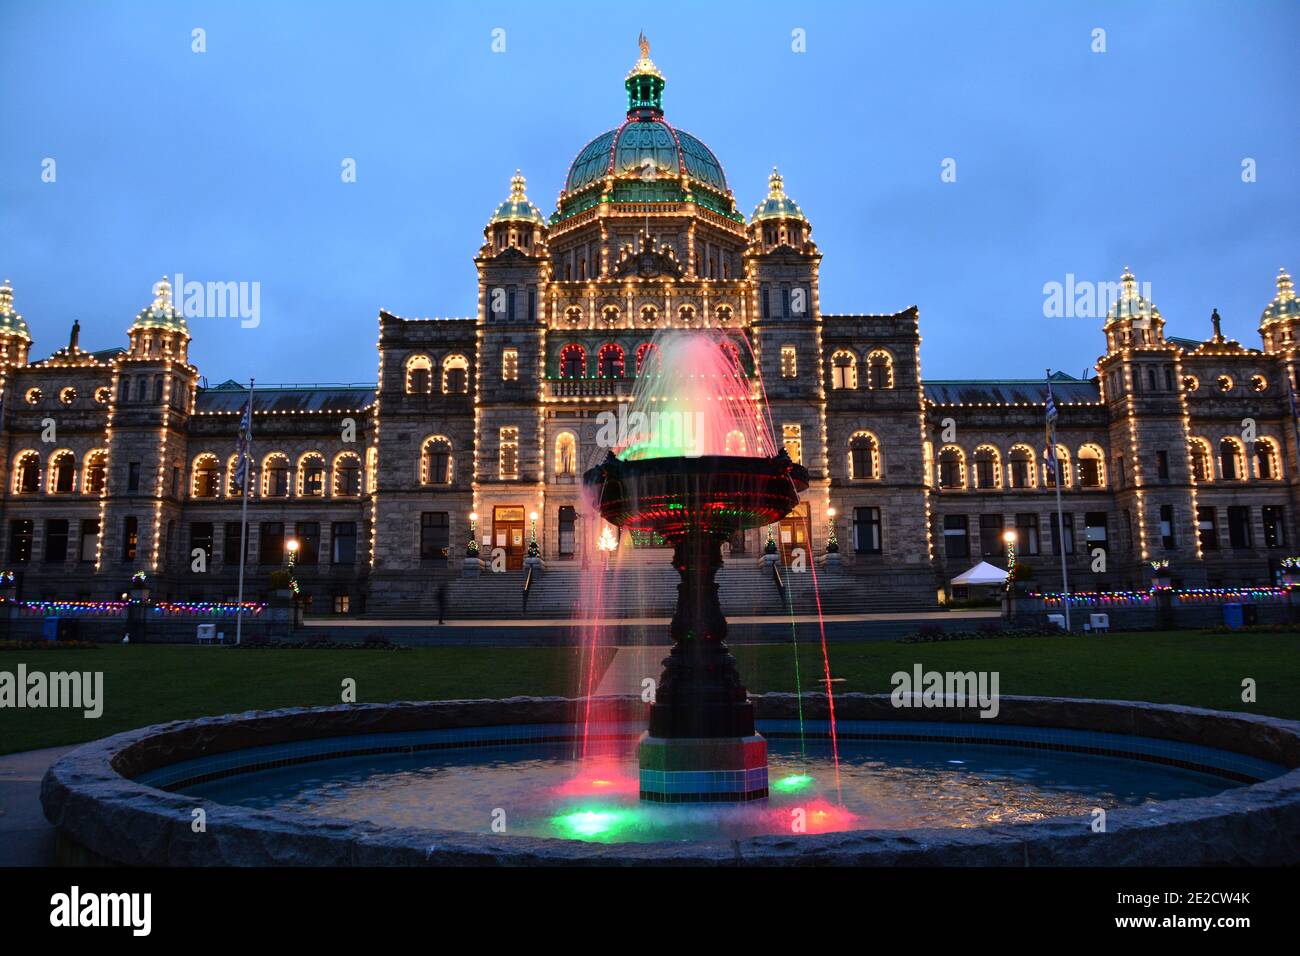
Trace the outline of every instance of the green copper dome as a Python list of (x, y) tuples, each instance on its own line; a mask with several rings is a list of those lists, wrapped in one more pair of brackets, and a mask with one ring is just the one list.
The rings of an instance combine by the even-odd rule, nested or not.
[(545, 225), (545, 219), (540, 210), (526, 198), (526, 181), (518, 169), (511, 181), (511, 192), (509, 198), (499, 206), (491, 218), (490, 223), (510, 221), (521, 221)]
[(1158, 308), (1150, 301), (1139, 294), (1136, 278), (1126, 266), (1121, 279), (1121, 289), (1119, 298), (1108, 310), (1106, 324), (1124, 320), (1162, 319)]
[[(627, 118), (621, 126), (601, 134), (584, 146), (571, 164), (552, 224), (604, 202), (693, 202), (740, 222), (744, 219), (735, 209), (721, 163), (707, 145), (691, 134), (674, 128), (664, 119), (662, 105), (664, 79), (649, 57), (649, 43), (641, 36), (641, 56), (624, 82), (628, 98)], [(605, 184), (609, 178), (615, 181), (606, 193)]]
[(783, 179), (775, 166), (769, 179), (769, 193), (766, 199), (756, 207), (751, 217), (751, 223), (775, 219), (793, 219), (807, 222), (806, 217), (798, 205), (785, 194), (783, 187)]
[(1300, 320), (1300, 301), (1295, 292), (1291, 276), (1282, 267), (1277, 277), (1277, 293), (1272, 301), (1265, 309), (1261, 317), (1261, 325), (1283, 320)]
[(185, 332), (188, 336), (188, 329), (184, 317), (174, 306), (172, 300), (172, 287), (165, 275), (154, 287), (155, 298), (152, 303), (137, 315), (130, 329), (159, 329)]
[(18, 337), (30, 342), (31, 337), (28, 325), (22, 317), (13, 310), (13, 291), (8, 279), (0, 287), (0, 335), (6, 335)]

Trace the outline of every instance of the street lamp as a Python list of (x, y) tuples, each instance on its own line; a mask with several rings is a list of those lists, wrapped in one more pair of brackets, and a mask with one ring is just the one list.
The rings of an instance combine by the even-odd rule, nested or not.
[(468, 557), (477, 557), (478, 553), (477, 522), (479, 517), (477, 511), (472, 511), (468, 514), (470, 526), (469, 540), (466, 551)]
[(836, 510), (833, 506), (828, 506), (827, 511), (829, 530), (827, 549), (829, 553), (838, 553), (838, 545), (835, 520)]
[(528, 551), (529, 557), (537, 557), (540, 553), (537, 540), (537, 526), (538, 514), (535, 510), (530, 512), (529, 516), (530, 520), (530, 539)]
[(1006, 587), (1009, 591), (1013, 583), (1016, 554), (1016, 544), (1017, 536), (1015, 531), (1007, 530), (1002, 536), (1006, 546), (1007, 560), (1007, 572)]

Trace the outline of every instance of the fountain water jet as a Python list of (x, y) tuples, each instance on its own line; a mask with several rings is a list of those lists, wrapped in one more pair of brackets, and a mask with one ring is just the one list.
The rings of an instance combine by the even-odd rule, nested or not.
[[(725, 643), (727, 623), (720, 606), (715, 575), (722, 565), (721, 544), (737, 532), (778, 522), (799, 502), (799, 493), (809, 487), (807, 470), (791, 461), (784, 449), (774, 455), (771, 425), (742, 366), (738, 350), (728, 338), (706, 333), (669, 332), (659, 334), (651, 345), (662, 361), (639, 382), (628, 418), (637, 427), (583, 478), (603, 519), (625, 529), (657, 534), (674, 546), (673, 564), (681, 578), (671, 629), (673, 643), (650, 710), (649, 729), (639, 744), (640, 798), (660, 802), (735, 802), (767, 797), (767, 743), (755, 732), (753, 708)], [(692, 423), (689, 448), (680, 439), (683, 416)], [(657, 429), (676, 428), (670, 437)]]

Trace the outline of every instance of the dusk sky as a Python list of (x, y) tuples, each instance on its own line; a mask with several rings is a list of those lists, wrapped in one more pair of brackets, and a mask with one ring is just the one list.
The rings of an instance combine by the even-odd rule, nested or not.
[[(925, 378), (1038, 377), (1047, 365), (1079, 376), (1104, 347), (1098, 318), (1044, 318), (1045, 282), (1114, 282), (1129, 264), (1168, 321), (1167, 334), (1206, 338), (1215, 306), (1229, 335), (1252, 347), (1280, 265), (1300, 271), (1300, 126), (1298, 122), (1300, 3), (972, 2), (665, 4), (23, 2), (0, 0), (0, 278), (9, 277), (41, 358), (64, 344), (73, 319), (81, 320), (83, 348), (125, 345), (125, 330), (163, 273), (204, 281), (261, 283), (261, 325), (246, 329), (234, 318), (193, 318), (191, 357), (211, 382), (256, 376), (260, 382), (373, 382), (378, 309), (426, 317), (472, 315), (477, 290), (473, 256), (517, 166), (528, 177), (529, 197), (550, 215), (570, 162), (588, 140), (621, 122), (626, 106), (623, 85), (643, 29), (666, 80), (665, 117), (714, 149), (744, 214), (762, 198), (774, 163), (811, 221), (822, 254), (822, 311), (884, 313), (920, 306)], [(341, 163), (355, 158), (357, 182), (342, 182)], [(192, 29), (206, 31), (206, 53), (192, 52)], [(956, 160), (956, 183), (940, 180), (944, 159)], [(792, 30), (806, 31), (806, 53), (792, 52)], [(1094, 27), (1105, 29), (1105, 53), (1092, 53)], [(505, 29), (505, 53), (492, 52), (493, 29)], [(56, 180), (42, 181), (44, 160), (55, 160)], [(1243, 182), (1243, 161), (1253, 161), (1255, 182)]]

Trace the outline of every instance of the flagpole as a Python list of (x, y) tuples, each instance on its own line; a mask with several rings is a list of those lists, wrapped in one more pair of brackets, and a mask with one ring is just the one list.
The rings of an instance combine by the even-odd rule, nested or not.
[(252, 403), (255, 379), (250, 378), (250, 387), (248, 395), (248, 410), (249, 414), (248, 443), (244, 450), (241, 517), (240, 552), (236, 617), (236, 646), (241, 643), (242, 633), (245, 569), (247, 550), (247, 518), (249, 483), (251, 473), (252, 417)]
[[(1055, 425), (1054, 421), (1049, 424), (1049, 453), (1054, 464), (1056, 501), (1058, 522), (1057, 537), (1061, 559), (1062, 583), (1062, 603), (1064, 611), (1066, 633), (1071, 632), (1067, 559), (1065, 546), (1061, 489), (1062, 480), (1061, 467), (1055, 446)], [(1050, 369), (1046, 369), (1047, 378), (1050, 401), (1050, 384), (1051, 376)]]

